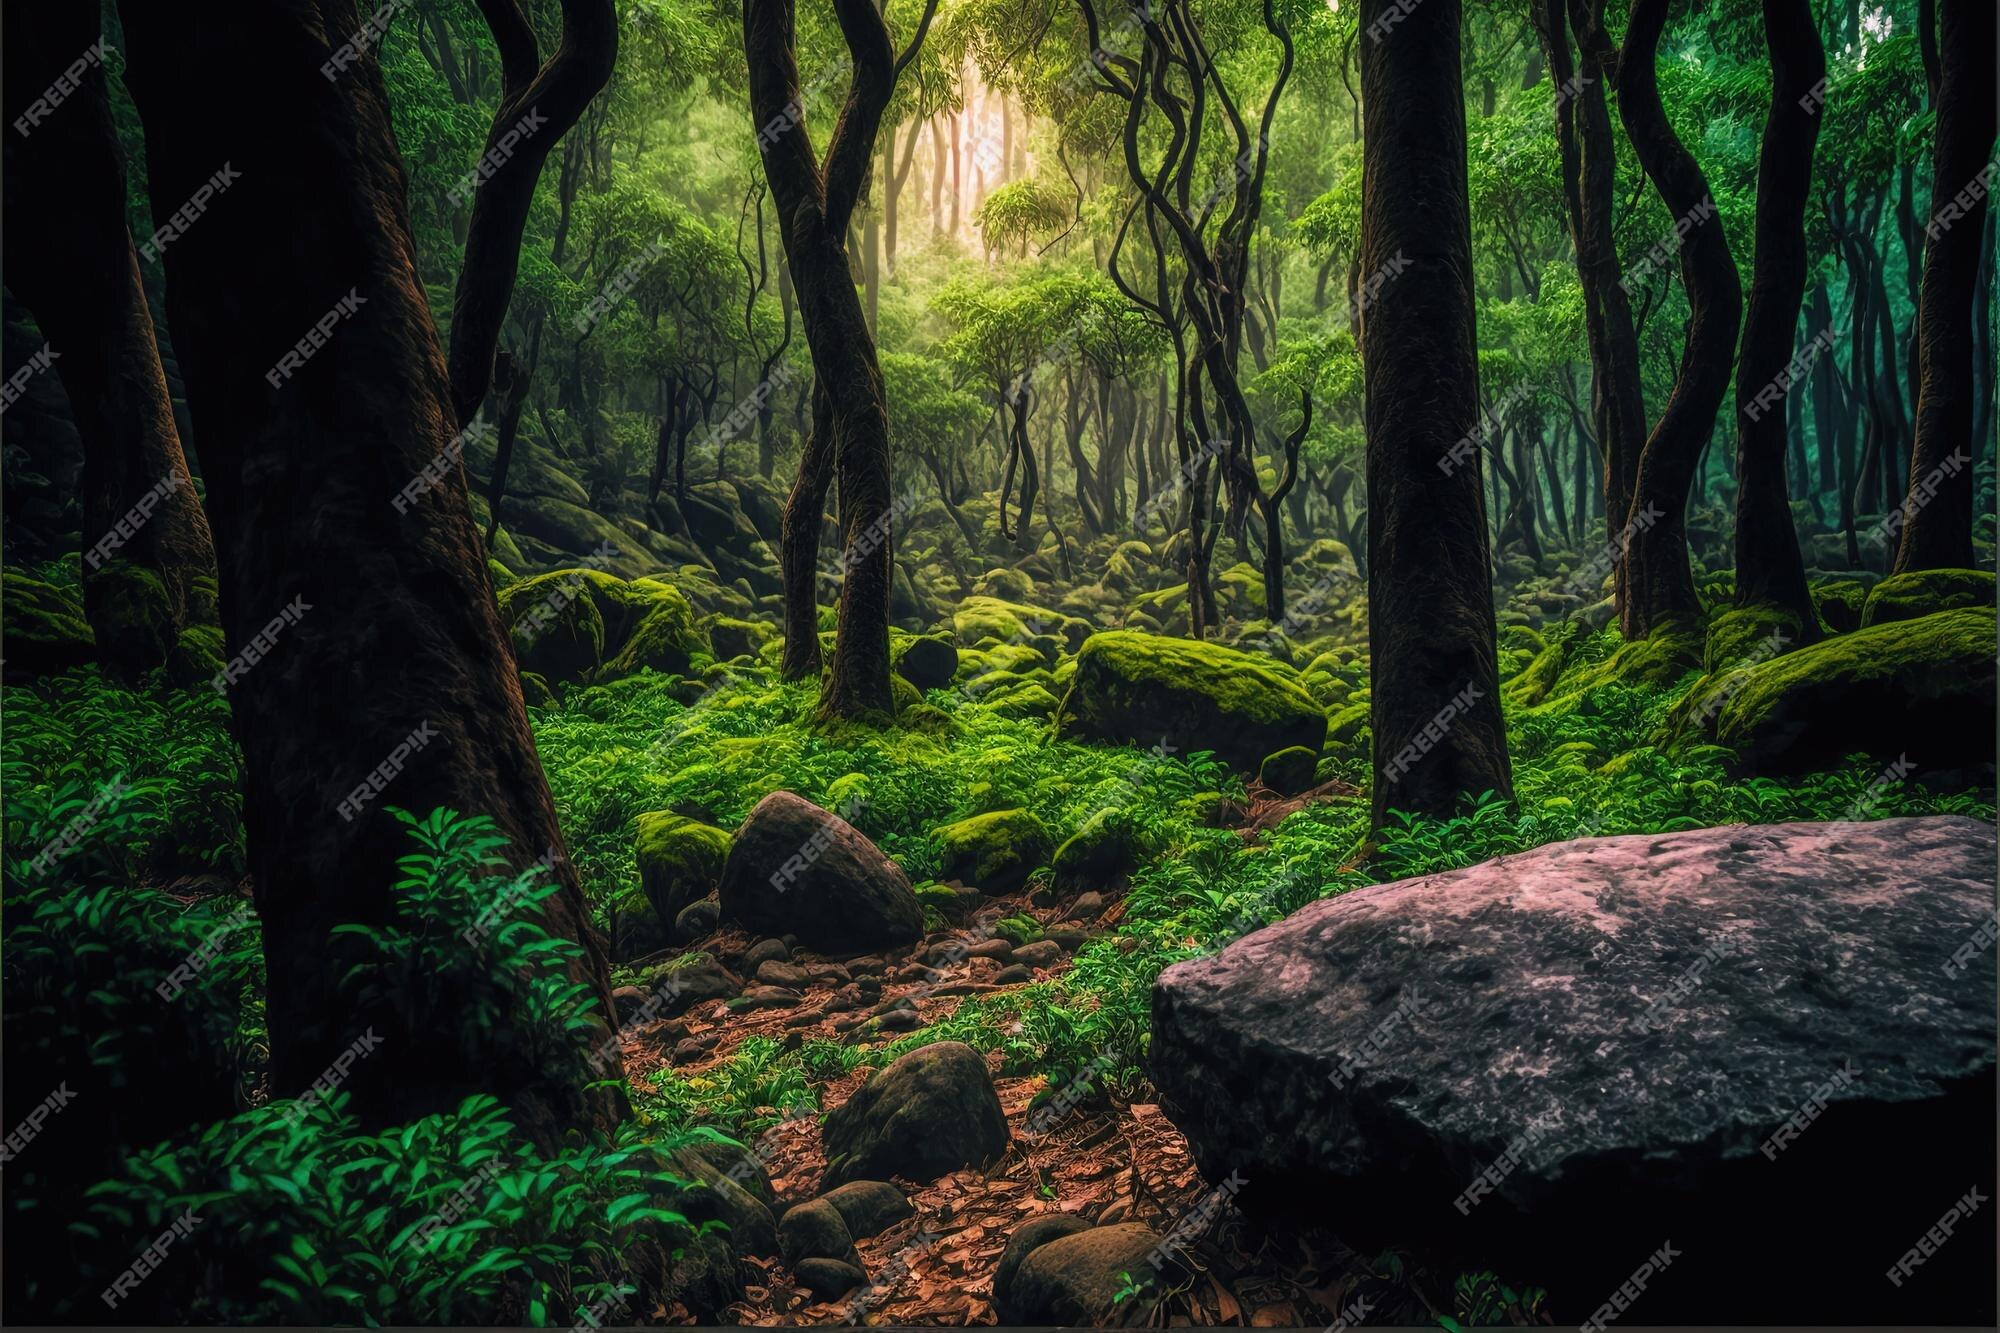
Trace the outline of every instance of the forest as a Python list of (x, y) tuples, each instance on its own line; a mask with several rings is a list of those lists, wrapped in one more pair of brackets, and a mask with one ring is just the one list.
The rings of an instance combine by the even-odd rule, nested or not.
[(5, 222), (0, 238), (0, 1164), (5, 1316), (14, 1323), (228, 1325), (1520, 1326), (1580, 1323), (1992, 1324), (1996, 1174), (1995, 7), (1993, 0), (294, 0), (0, 0)]

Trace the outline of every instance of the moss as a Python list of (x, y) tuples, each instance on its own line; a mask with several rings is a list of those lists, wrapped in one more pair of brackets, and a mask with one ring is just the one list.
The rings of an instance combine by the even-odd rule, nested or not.
[(1002, 643), (1022, 644), (1041, 633), (1053, 631), (1060, 634), (1064, 642), (1074, 649), (1089, 632), (1088, 622), (1044, 608), (985, 595), (975, 595), (964, 599), (952, 615), (953, 632), (958, 644), (976, 646), (989, 639)]
[(1763, 661), (1799, 646), (1807, 637), (1798, 617), (1779, 608), (1763, 605), (1729, 607), (1714, 617), (1708, 624), (1703, 667), (1711, 674), (1737, 663)]
[(753, 657), (758, 655), (766, 645), (778, 636), (770, 626), (760, 622), (744, 620), (724, 615), (705, 617), (703, 622), (715, 657), (724, 661), (746, 656)]
[(545, 707), (557, 702), (556, 696), (546, 678), (536, 673), (524, 671), (520, 673), (520, 683), (525, 704), (530, 707)]
[(976, 586), (977, 591), (980, 596), (1017, 602), (1026, 602), (1033, 597), (1036, 587), (1033, 577), (1022, 570), (1002, 567), (988, 571), (979, 580)]
[(1025, 681), (1006, 690), (992, 693), (983, 697), (984, 705), (998, 716), (1013, 719), (1052, 719), (1060, 707), (1060, 701), (1054, 693), (1041, 683), (1034, 681)]
[(1251, 771), (1270, 753), (1297, 745), (1318, 752), (1326, 733), (1326, 716), (1291, 671), (1262, 657), (1207, 643), (1127, 631), (1109, 631), (1093, 635), (1079, 652), (1073, 685), (1062, 704), (1065, 731), (1079, 736), (1121, 743), (1172, 745), (1176, 754), (1207, 749), (1240, 771)]
[[(580, 679), (603, 663), (601, 678), (612, 679), (645, 668), (676, 674), (686, 673), (695, 654), (710, 655), (713, 651), (706, 635), (697, 627), (690, 601), (673, 585), (655, 578), (624, 580), (600, 570), (580, 568), (554, 571), (521, 580), (499, 591), (500, 609), (514, 635), (520, 665), (554, 680)], [(548, 607), (547, 624), (534, 631), (531, 624), (541, 607)]]
[(1815, 586), (1810, 592), (1825, 627), (1835, 633), (1847, 633), (1861, 627), (1862, 610), (1868, 595), (1868, 587), (1858, 580), (1835, 580)]
[(1024, 915), (1013, 915), (994, 923), (993, 933), (1015, 948), (1041, 938), (1042, 932), (1039, 924), (1031, 917)]
[[(1701, 671), (1706, 639), (1700, 628), (1676, 622), (1662, 625), (1646, 638), (1622, 642), (1608, 658), (1594, 663), (1575, 665), (1566, 663), (1561, 677), (1536, 708), (1549, 709), (1573, 705), (1576, 698), (1604, 684), (1665, 688), (1679, 683), (1689, 672)], [(1576, 658), (1573, 644), (1569, 656)]]
[(1329, 723), (1326, 741), (1328, 746), (1342, 748), (1366, 747), (1371, 733), (1371, 705), (1366, 700), (1350, 703), (1332, 716)]
[(115, 558), (84, 574), (84, 610), (94, 632), (99, 660), (114, 671), (133, 676), (163, 664), (174, 647), (178, 634), (175, 604), (158, 572), (129, 560)]
[(1907, 620), (1940, 611), (1974, 607), (1994, 608), (1996, 581), (1994, 573), (1972, 569), (1933, 569), (1894, 575), (1879, 582), (1868, 594), (1861, 613), (1861, 627)]
[(1006, 809), (978, 815), (937, 828), (933, 833), (943, 845), (942, 876), (975, 886), (990, 894), (1010, 893), (1020, 888), (1035, 869), (1047, 862), (1053, 846), (1047, 829), (1035, 815), (1023, 809)]
[(943, 688), (949, 684), (958, 671), (959, 653), (947, 635), (892, 635), (891, 652), (892, 662), (897, 673), (921, 691)]
[(1290, 747), (1268, 755), (1260, 765), (1259, 778), (1263, 785), (1283, 795), (1295, 795), (1311, 787), (1314, 782), (1318, 759), (1317, 751), (1301, 747)]
[(1050, 863), (1058, 887), (1065, 890), (1114, 886), (1123, 882), (1152, 850), (1122, 811), (1104, 810), (1097, 812), (1055, 850)]
[(519, 581), (518, 577), (509, 570), (500, 560), (489, 557), (487, 561), (487, 567), (496, 590), (503, 589)]
[(95, 657), (95, 635), (85, 619), (82, 605), (73, 591), (27, 577), (11, 569), (0, 573), (0, 601), (4, 606), (2, 637), (9, 675), (35, 675), (87, 664)]
[(1737, 752), (1741, 766), (1756, 773), (1788, 773), (1833, 765), (1849, 754), (1866, 753), (1884, 760), (1905, 758), (1923, 770), (1990, 766), (1993, 760), (1996, 618), (1991, 608), (1967, 608), (1873, 626), (1832, 638), (1735, 673), (1714, 686), (1724, 698), (1689, 705), (1711, 729), (1715, 740)]
[(640, 888), (659, 922), (670, 928), (680, 910), (706, 896), (718, 886), (732, 839), (726, 831), (666, 810), (641, 814), (633, 819), (634, 853), (640, 876)]

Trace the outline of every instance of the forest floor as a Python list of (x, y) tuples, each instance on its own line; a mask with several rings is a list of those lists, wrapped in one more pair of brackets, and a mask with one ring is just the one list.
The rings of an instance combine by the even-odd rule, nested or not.
[[(1322, 1227), (1255, 1234), (1227, 1207), (1190, 1229), (1209, 1193), (1184, 1138), (1156, 1103), (1096, 1095), (1050, 1121), (1034, 1115), (1039, 1095), (1053, 1090), (1043, 1075), (1009, 1076), (1000, 1051), (985, 1054), (1012, 1138), (1004, 1154), (984, 1169), (962, 1169), (928, 1183), (894, 1179), (916, 1212), (877, 1235), (855, 1242), (872, 1284), (833, 1301), (818, 1300), (778, 1258), (742, 1257), (762, 1275), (726, 1313), (740, 1325), (990, 1326), (998, 1323), (991, 1282), (1010, 1235), (1037, 1216), (1069, 1213), (1102, 1225), (1137, 1221), (1185, 1243), (1163, 1298), (1149, 1313), (1155, 1326), (1326, 1327), (1346, 1312), (1399, 1309), (1427, 1324), (1451, 1308), (1420, 1274), (1398, 1269), (1396, 1283)], [(766, 1037), (790, 1052), (815, 1039), (864, 1047), (944, 1019), (966, 997), (1020, 990), (1028, 981), (995, 982), (1007, 969), (1000, 959), (965, 954), (993, 933), (977, 926), (931, 932), (916, 946), (863, 958), (831, 960), (797, 949), (791, 960), (809, 972), (835, 964), (784, 1007), (735, 1009), (727, 999), (704, 1000), (680, 1016), (626, 1029), (623, 1054), (628, 1076), (636, 1087), (665, 1066), (690, 1079), (724, 1075), (749, 1040)], [(827, 1164), (819, 1116), (756, 1107), (772, 1124), (748, 1144), (771, 1178), (777, 1212), (817, 1197)], [(1254, 785), (1229, 820), (1248, 844), (1294, 810), (1359, 795), (1351, 785), (1334, 781), (1300, 796), (1282, 797)], [(1116, 896), (1090, 921), (1075, 921), (1063, 906), (1036, 906), (1026, 892), (987, 896), (988, 918), (1030, 917), (1047, 929), (1081, 925), (1116, 941), (1125, 900)], [(826, 1107), (843, 1104), (888, 1057), (871, 1054), (818, 1089)], [(727, 927), (690, 947), (720, 958), (741, 958), (758, 937)], [(880, 997), (861, 1010), (842, 1005), (843, 976), (880, 978)], [(1035, 971), (1037, 981), (1054, 981), (1070, 969), (1068, 958)], [(915, 1014), (877, 1029), (869, 1015)]]

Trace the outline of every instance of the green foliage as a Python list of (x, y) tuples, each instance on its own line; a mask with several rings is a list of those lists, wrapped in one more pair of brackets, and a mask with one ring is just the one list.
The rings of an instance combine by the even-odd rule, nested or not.
[(103, 1261), (86, 1267), (82, 1289), (90, 1294), (109, 1283), (130, 1256), (187, 1213), (200, 1221), (141, 1289), (140, 1298), (188, 1323), (430, 1325), (488, 1323), (513, 1299), (531, 1326), (567, 1325), (594, 1301), (635, 1290), (622, 1256), (644, 1237), (672, 1248), (717, 1224), (691, 1225), (676, 1207), (676, 1194), (690, 1183), (667, 1168), (675, 1140), (647, 1145), (629, 1131), (612, 1144), (574, 1142), (547, 1154), (519, 1135), (505, 1108), (485, 1093), (469, 1096), (457, 1109), (374, 1134), (362, 1131), (338, 1093), (296, 1119), (268, 1106), (216, 1124), (191, 1141), (165, 1144), (131, 1156), (121, 1176), (89, 1190), (89, 1219), (72, 1228)]

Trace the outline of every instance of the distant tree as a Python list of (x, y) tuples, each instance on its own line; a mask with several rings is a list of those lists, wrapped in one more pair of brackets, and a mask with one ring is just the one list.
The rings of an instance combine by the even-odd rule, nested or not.
[(1915, 437), (1901, 535), (1894, 566), (1896, 571), (1972, 565), (1974, 362), (1970, 330), (1992, 177), (1991, 160), (1996, 131), (1994, 92), (1995, 5), (1989, 0), (1937, 0), (1940, 29), (1936, 44), (1938, 66), (1930, 216), (1925, 231), (1919, 324), (1921, 377)]
[[(5, 185), (10, 207), (4, 234), (5, 281), (35, 317), (67, 394), (84, 454), (81, 496), (84, 604), (101, 664), (113, 675), (130, 680), (166, 661), (187, 629), (199, 620), (196, 583), (216, 574), (210, 530), (185, 459), (126, 214), (126, 176), (106, 94), (99, 10), (88, 4), (9, 4), (5, 10), (4, 46), (6, 109)], [(224, 207), (236, 164), (223, 162), (189, 191), (203, 190), (200, 207)], [(29, 109), (73, 77), (74, 89), (45, 111)]]

